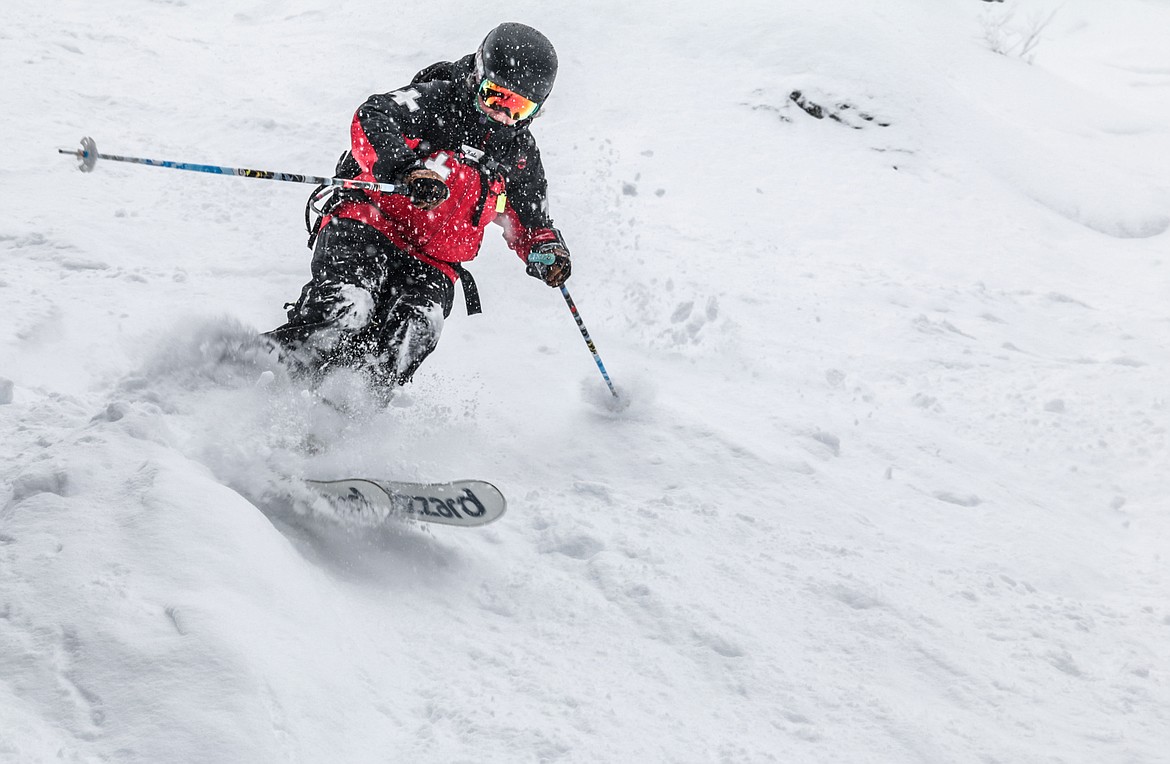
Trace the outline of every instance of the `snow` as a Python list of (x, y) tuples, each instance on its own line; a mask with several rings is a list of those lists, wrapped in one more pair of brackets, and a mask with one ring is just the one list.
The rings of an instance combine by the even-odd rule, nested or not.
[[(1160, 762), (1170, 738), (1170, 445), (1167, 232), (1170, 227), (1170, 5), (1152, 0), (739, 3), (510, 3), (505, 19), (489, 6), (444, 0), (378, 12), (347, 0), (204, 4), (134, 0), (111, 4), (13, 1), (0, 34), (0, 181), (7, 190), (0, 239), (0, 761), (585, 761)], [(423, 64), (468, 53), (492, 25), (511, 18), (540, 27), (559, 48), (562, 75), (537, 125), (556, 218), (575, 254), (571, 292), (626, 405), (615, 406), (559, 294), (532, 279), (494, 233), (474, 265), (486, 313), (469, 319), (457, 309), (413, 384), (384, 411), (339, 377), (352, 417), (316, 403), (254, 347), (252, 336), (279, 324), (309, 273), (301, 213), (308, 187), (100, 162), (91, 175), (55, 151), (91, 134), (103, 152), (325, 175), (346, 145), (351, 112), (368, 94), (400, 88)], [(341, 527), (295, 477), (489, 478), (510, 498), (507, 516), (480, 531), (400, 525), (368, 532)], [(1014, 35), (1055, 9), (1031, 63), (987, 50), (988, 24)]]

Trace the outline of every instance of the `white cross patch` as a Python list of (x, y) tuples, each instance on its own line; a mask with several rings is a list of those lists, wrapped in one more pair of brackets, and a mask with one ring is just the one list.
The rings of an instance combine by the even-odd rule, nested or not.
[(447, 164), (451, 157), (450, 153), (442, 152), (429, 159), (424, 163), (424, 167), (439, 174), (445, 182), (454, 169)]
[(409, 112), (414, 112), (420, 109), (417, 100), (421, 95), (416, 89), (412, 88), (404, 91), (395, 91), (389, 94), (392, 99), (400, 105), (406, 106)]

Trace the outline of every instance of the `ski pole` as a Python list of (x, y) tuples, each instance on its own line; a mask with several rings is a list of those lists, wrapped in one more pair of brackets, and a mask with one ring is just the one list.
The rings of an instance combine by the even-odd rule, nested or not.
[(593, 357), (600, 372), (614, 397), (620, 398), (608, 374), (596, 348), (585, 326), (577, 308), (566, 287), (562, 285), (560, 289), (562, 294)]
[(387, 193), (401, 193), (395, 184), (362, 181), (340, 178), (331, 178), (289, 173), (170, 161), (98, 153), (94, 139), (85, 136), (81, 141), (81, 149), (57, 149), (60, 154), (76, 156), (80, 160), (79, 169), (83, 172), (91, 172), (99, 159), (221, 175), (232, 175), (236, 176), (357, 189), (381, 191)]

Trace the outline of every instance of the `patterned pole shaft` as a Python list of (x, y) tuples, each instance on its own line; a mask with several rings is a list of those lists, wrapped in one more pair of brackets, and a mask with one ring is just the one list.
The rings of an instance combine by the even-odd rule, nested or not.
[(76, 150), (58, 149), (58, 153), (76, 156), (80, 161), (79, 168), (84, 172), (91, 172), (98, 159), (221, 175), (225, 175), (320, 185), (335, 186), (346, 188), (381, 191), (387, 193), (400, 193), (401, 189), (393, 184), (361, 181), (341, 178), (328, 178), (308, 175), (200, 164), (106, 154), (97, 152), (96, 145), (92, 138), (82, 138), (81, 148)]
[(616, 398), (620, 397), (617, 392), (591, 339), (577, 308), (566, 287), (561, 286), (560, 290), (594, 359), (599, 370), (614, 397)]

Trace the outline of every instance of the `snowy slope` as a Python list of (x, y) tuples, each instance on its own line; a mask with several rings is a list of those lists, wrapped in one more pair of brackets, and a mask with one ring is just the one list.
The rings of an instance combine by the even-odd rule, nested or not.
[[(586, 761), (1163, 762), (1170, 737), (1170, 449), (1168, 445), (1170, 157), (1170, 5), (1154, 0), (823, 2), (510, 4), (507, 11), (453, 1), (387, 8), (346, 1), (11, 3), (1, 40), (0, 376), (14, 385), (0, 412), (0, 761)], [(55, 151), (91, 134), (105, 152), (325, 174), (346, 145), (351, 112), (369, 94), (401, 86), (421, 65), (469, 52), (496, 22), (515, 19), (541, 27), (560, 49), (563, 75), (537, 131), (550, 177), (553, 211), (574, 252), (573, 295), (630, 409), (617, 414), (559, 295), (531, 279), (494, 236), (474, 265), (487, 312), (449, 320), (441, 346), (395, 406), (348, 419), (314, 405), (286, 378), (257, 387), (266, 362), (242, 350), (251, 334), (277, 325), (309, 272), (300, 218), (307, 187), (108, 164), (85, 176)], [(405, 526), (364, 533), (337, 526), (294, 479), (365, 474), (422, 480), (488, 477), (510, 497), (509, 515), (482, 531)], [(988, 51), (989, 29), (1011, 36), (1057, 7), (1032, 64)], [(308, 435), (327, 444), (318, 454), (300, 447)]]

